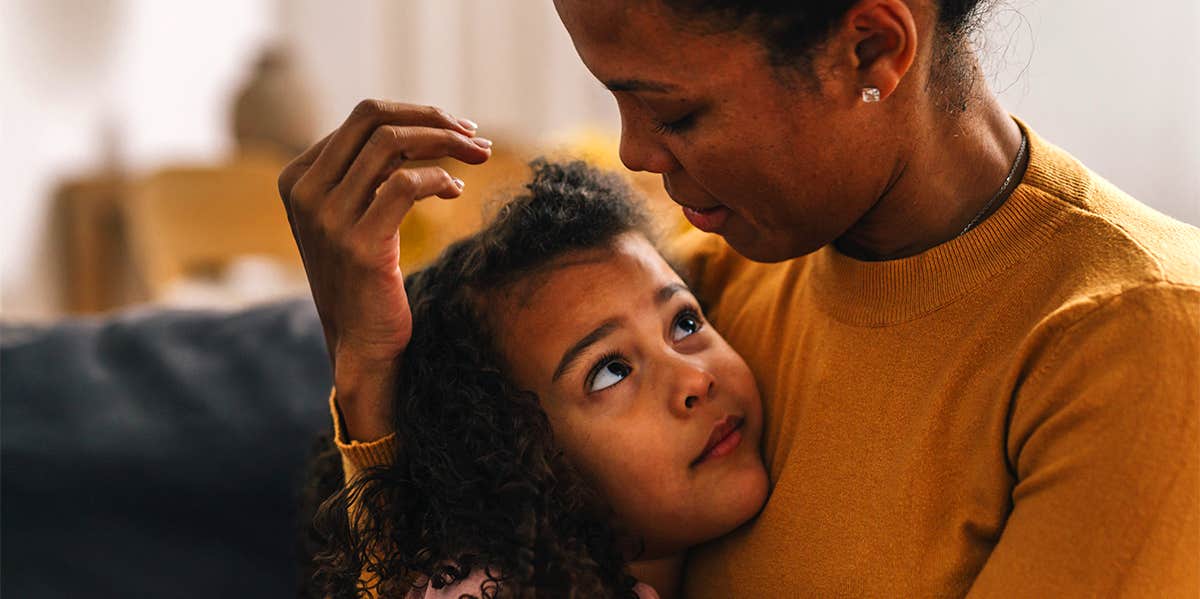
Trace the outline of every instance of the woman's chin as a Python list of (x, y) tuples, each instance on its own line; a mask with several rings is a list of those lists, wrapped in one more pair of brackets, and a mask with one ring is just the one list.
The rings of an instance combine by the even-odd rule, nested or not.
[(751, 224), (735, 212), (719, 233), (728, 245), (745, 258), (762, 263), (776, 263), (812, 253), (833, 241), (835, 237), (831, 231), (813, 230), (800, 226), (788, 228), (767, 228), (760, 224)]

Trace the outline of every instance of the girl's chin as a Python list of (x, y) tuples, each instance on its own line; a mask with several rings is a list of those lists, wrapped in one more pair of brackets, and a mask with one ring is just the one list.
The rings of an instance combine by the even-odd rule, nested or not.
[[(698, 511), (703, 512), (703, 518), (693, 518), (679, 529), (690, 532), (690, 538), (675, 544), (682, 545), (686, 548), (710, 541), (733, 531), (755, 517), (765, 504), (768, 492), (768, 479), (766, 470), (758, 460), (755, 467), (740, 468), (730, 476), (723, 477), (716, 489), (701, 495), (707, 495), (708, 502), (704, 509)], [(696, 506), (687, 506), (692, 514), (697, 513)]]
[(755, 459), (753, 464), (739, 469), (734, 475), (726, 478), (720, 495), (721, 501), (719, 506), (714, 506), (714, 512), (720, 515), (719, 523), (724, 530), (717, 535), (729, 533), (757, 515), (766, 502), (769, 482), (766, 471), (760, 460)]

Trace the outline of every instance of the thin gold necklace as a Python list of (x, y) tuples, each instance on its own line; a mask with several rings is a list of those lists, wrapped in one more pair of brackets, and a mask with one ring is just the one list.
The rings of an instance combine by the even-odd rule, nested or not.
[(1001, 187), (995, 194), (956, 237), (960, 237), (976, 226), (996, 201), (1006, 194), (1023, 160), (1027, 150), (1028, 142), (1025, 132), (1021, 130), (1021, 140), (1016, 157)]

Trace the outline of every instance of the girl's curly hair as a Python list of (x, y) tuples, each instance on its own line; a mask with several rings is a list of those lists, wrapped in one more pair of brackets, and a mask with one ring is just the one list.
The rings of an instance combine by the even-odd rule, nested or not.
[[(604, 501), (568, 462), (554, 440), (550, 425), (535, 393), (517, 388), (510, 380), (493, 341), (486, 314), (489, 298), (569, 252), (603, 247), (625, 232), (637, 231), (654, 240), (648, 219), (622, 181), (579, 162), (553, 163), (540, 160), (532, 162), (533, 177), (523, 193), (506, 204), (483, 230), (448, 247), (433, 264), (405, 279), (415, 327), (401, 363), (393, 426), (398, 443), (392, 464), (371, 468), (331, 495), (314, 482), (309, 495), (326, 496), (307, 532), (322, 548), (315, 554), (313, 583), (320, 596), (354, 597), (368, 580), (379, 596), (398, 597), (426, 582), (439, 589), (484, 568), (487, 580), (478, 592), (482, 597), (636, 597), (623, 550), (631, 541), (615, 531)], [(325, 451), (325, 486), (338, 479), (327, 474), (337, 467), (337, 453)], [(352, 523), (349, 510), (353, 504), (358, 514)]]

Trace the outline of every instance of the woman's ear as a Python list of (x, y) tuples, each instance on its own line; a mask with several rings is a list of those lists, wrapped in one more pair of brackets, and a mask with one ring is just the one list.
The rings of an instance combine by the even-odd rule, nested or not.
[(834, 36), (842, 41), (843, 58), (850, 67), (858, 89), (874, 88), (879, 92), (874, 101), (886, 99), (893, 94), (911, 68), (915, 60), (918, 42), (916, 18), (908, 4), (902, 0), (860, 0), (844, 15)]

